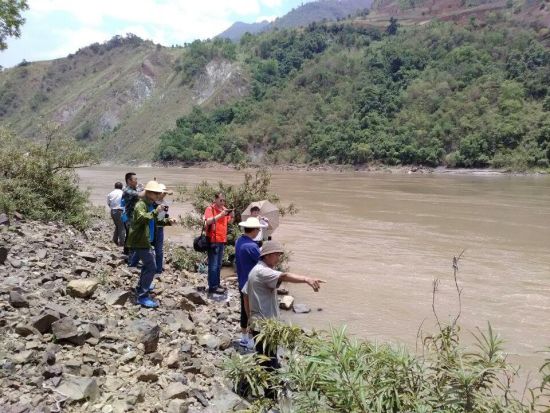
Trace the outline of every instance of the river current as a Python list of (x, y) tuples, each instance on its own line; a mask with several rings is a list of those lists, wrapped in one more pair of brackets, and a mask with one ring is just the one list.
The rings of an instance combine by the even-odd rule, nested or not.
[[(285, 319), (307, 327), (326, 328), (346, 325), (349, 333), (367, 339), (403, 343), (413, 349), (421, 328), (424, 334), (434, 331), (436, 322), (432, 309), (433, 279), (440, 279), (434, 306), (441, 321), (452, 319), (460, 308), (453, 278), (452, 258), (464, 251), (458, 269), (458, 284), (462, 290), (460, 323), (468, 341), (472, 341), (468, 333), (487, 326), (487, 321), (504, 338), (511, 360), (533, 370), (539, 366), (544, 357), (540, 352), (550, 346), (550, 176), (517, 176), (490, 174), (397, 174), (393, 173), (273, 171), (272, 187), (284, 203), (294, 202), (300, 211), (297, 215), (283, 218), (274, 236), (291, 250), (291, 272), (323, 278), (327, 281), (319, 293), (314, 293), (304, 285), (289, 285), (297, 303), (307, 303), (313, 311), (305, 315), (284, 314)], [(149, 168), (131, 168), (143, 184), (154, 177), (169, 186), (184, 185), (191, 187), (203, 180), (236, 183), (242, 182), (243, 171), (196, 168)], [(123, 181), (126, 167), (94, 167), (80, 170), (81, 186), (90, 188), (92, 202), (105, 206), (105, 198), (115, 181)], [(193, 234), (179, 227), (167, 229), (170, 242), (190, 244)], [(173, 202), (172, 215), (191, 210), (188, 204)]]

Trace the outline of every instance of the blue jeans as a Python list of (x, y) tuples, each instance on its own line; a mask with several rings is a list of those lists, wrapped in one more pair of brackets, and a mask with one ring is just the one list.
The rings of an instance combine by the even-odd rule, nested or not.
[(156, 227), (155, 230), (156, 231), (155, 236), (155, 240), (154, 247), (155, 251), (156, 267), (156, 273), (159, 274), (163, 272), (163, 254), (164, 232), (164, 227)]
[(208, 250), (208, 283), (210, 291), (215, 290), (220, 284), (220, 274), (222, 263), (225, 244), (223, 243), (211, 243), (210, 247)]
[(137, 297), (141, 297), (149, 295), (149, 289), (153, 281), (156, 270), (155, 255), (152, 249), (148, 248), (140, 248), (132, 250), (133, 255), (137, 258), (138, 262), (141, 260), (143, 266), (142, 267), (139, 282), (136, 288)]

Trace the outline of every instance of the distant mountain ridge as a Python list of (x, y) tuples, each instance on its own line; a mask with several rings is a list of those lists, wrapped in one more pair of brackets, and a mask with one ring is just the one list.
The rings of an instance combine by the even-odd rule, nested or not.
[(320, 0), (306, 3), (298, 7), (293, 9), (282, 17), (278, 17), (274, 21), (270, 23), (266, 21), (258, 23), (250, 23), (236, 22), (228, 29), (216, 36), (218, 38), (226, 38), (236, 42), (246, 33), (256, 34), (265, 31), (277, 29), (288, 29), (306, 26), (314, 22), (331, 21), (340, 20), (369, 9), (374, 0)]

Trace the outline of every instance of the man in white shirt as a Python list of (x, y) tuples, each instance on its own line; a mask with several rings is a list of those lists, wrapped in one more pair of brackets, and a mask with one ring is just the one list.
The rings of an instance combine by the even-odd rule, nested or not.
[(250, 211), (252, 217), (256, 218), (260, 221), (261, 227), (260, 231), (254, 239), (255, 242), (261, 247), (264, 241), (268, 240), (267, 231), (272, 229), (268, 218), (260, 216), (260, 208), (257, 206), (253, 206)]
[(111, 216), (115, 225), (113, 237), (113, 242), (119, 246), (123, 246), (125, 241), (126, 234), (126, 230), (123, 222), (122, 221), (122, 216), (124, 209), (121, 205), (123, 190), (122, 192), (123, 184), (120, 182), (116, 182), (113, 191), (108, 194), (107, 199), (107, 203), (110, 209)]

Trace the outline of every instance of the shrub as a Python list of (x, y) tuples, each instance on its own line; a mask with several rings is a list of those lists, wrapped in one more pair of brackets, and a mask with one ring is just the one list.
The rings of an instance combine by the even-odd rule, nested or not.
[(81, 230), (85, 229), (89, 223), (92, 210), (88, 202), (88, 193), (79, 188), (75, 168), (94, 164), (95, 160), (91, 153), (79, 147), (73, 139), (61, 134), (56, 126), (48, 126), (43, 130), (43, 135), (35, 141), (21, 139), (6, 129), (0, 129), (0, 140), (2, 144), (0, 151), (0, 210), (8, 214), (17, 211), (32, 219), (47, 221), (61, 220)]

